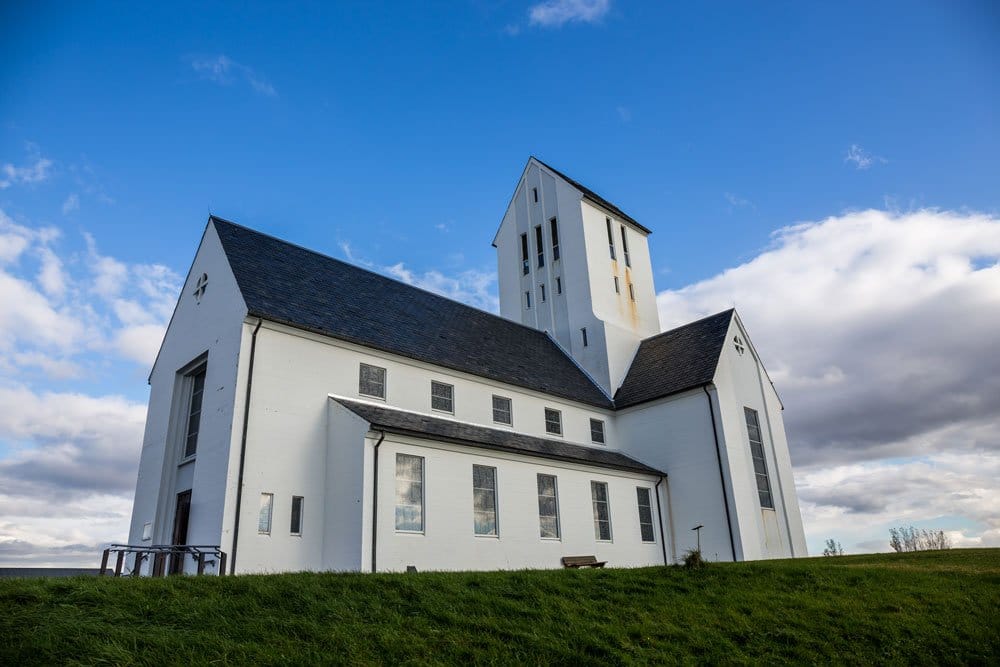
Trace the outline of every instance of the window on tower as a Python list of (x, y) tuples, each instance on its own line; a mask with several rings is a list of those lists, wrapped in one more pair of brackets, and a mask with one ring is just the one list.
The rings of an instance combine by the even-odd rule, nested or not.
[(558, 224), (557, 219), (553, 217), (549, 220), (550, 224), (552, 248), (553, 261), (558, 261), (560, 258), (559, 244), (558, 229)]
[(521, 234), (520, 238), (521, 240), (522, 271), (525, 276), (529, 273), (529, 260), (528, 241), (527, 234)]
[(537, 266), (540, 268), (544, 266), (544, 258), (543, 235), (541, 225), (535, 227), (535, 237), (537, 256)]
[(623, 224), (621, 227), (621, 233), (623, 252), (625, 263), (627, 267), (631, 267), (630, 258), (627, 241), (626, 234), (626, 229)]
[(614, 243), (614, 237), (613, 233), (611, 219), (606, 217), (606, 226), (609, 245), (610, 258), (615, 261), (616, 257)]

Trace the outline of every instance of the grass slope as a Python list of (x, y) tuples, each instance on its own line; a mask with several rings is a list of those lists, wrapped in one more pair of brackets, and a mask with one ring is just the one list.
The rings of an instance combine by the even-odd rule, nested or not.
[(669, 568), (378, 575), (320, 574), (150, 579), (86, 578), (0, 581), (0, 664), (151, 663), (464, 663), (471, 662), (588, 664), (670, 662), (916, 663), (921, 664), (1000, 663), (1000, 549), (984, 549), (713, 565), (700, 571)]

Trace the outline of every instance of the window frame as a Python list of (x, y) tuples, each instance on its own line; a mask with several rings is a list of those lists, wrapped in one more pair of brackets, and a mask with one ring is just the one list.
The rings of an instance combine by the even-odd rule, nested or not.
[[(652, 504), (653, 500), (652, 495), (654, 491), (650, 487), (636, 486), (637, 496), (637, 507), (641, 542), (648, 544), (656, 544), (656, 539), (655, 521)], [(646, 508), (648, 509), (650, 521), (647, 523), (643, 521), (642, 511), (643, 507), (642, 500), (642, 492), (645, 492), (646, 500)], [(648, 524), (650, 533), (652, 537), (650, 539), (646, 539), (642, 529)]]
[[(769, 472), (763, 440), (763, 434), (761, 429), (757, 410), (744, 406), (744, 413), (752, 466), (754, 471), (755, 487), (758, 492), (758, 498), (761, 509), (776, 511), (773, 489), (770, 483)], [(751, 426), (756, 430), (758, 439), (754, 442)], [(759, 458), (755, 452), (754, 444), (759, 446), (760, 454)], [(766, 489), (760, 489), (761, 479), (763, 479)], [(769, 501), (769, 506), (764, 501), (764, 493)], [(758, 460), (763, 471), (759, 471), (757, 465)], [(753, 424), (750, 423), (753, 418)]]
[(521, 251), (522, 271), (522, 275), (528, 275), (530, 272), (529, 249), (527, 233), (523, 233), (520, 235), (521, 241)]
[[(478, 464), (473, 464), (472, 482), (473, 488), (473, 519), (474, 537), (499, 538), (499, 512), (498, 489), (498, 482), (497, 467)], [(490, 512), (477, 509), (477, 492), (481, 491), (492, 491), (493, 507), (492, 511), (493, 519), (493, 532), (483, 533), (479, 532), (479, 527), (476, 521), (477, 514)], [(477, 478), (476, 473), (477, 469), (489, 471), (493, 486), (492, 489), (485, 487), (477, 487), (476, 482)]]
[[(455, 414), (455, 396), (454, 385), (435, 380), (431, 380), (431, 407), (432, 411), (450, 414)], [(435, 407), (434, 402), (436, 398), (441, 399), (447, 398), (450, 403), (450, 409), (446, 409)], [(435, 393), (435, 389), (445, 388), (449, 389), (447, 397)]]
[(525, 296), (525, 309), (531, 309), (531, 292), (532, 291), (528, 290), (524, 292)]
[(609, 245), (610, 257), (613, 261), (617, 261), (617, 260), (614, 242), (614, 237), (611, 218), (606, 217), (606, 225)]
[[(606, 421), (594, 418), (590, 418), (590, 422), (591, 442), (598, 445), (606, 446), (606, 441), (605, 422)], [(600, 435), (600, 440), (594, 438), (595, 429), (594, 428), (595, 424), (599, 425)]]
[[(199, 438), (201, 430), (201, 418), (204, 406), (204, 393), (207, 377), (207, 360), (202, 360), (190, 370), (183, 374), (183, 381), (185, 389), (184, 395), (186, 407), (183, 419), (184, 436), (181, 441), (182, 448), (180, 462), (186, 463), (196, 458)], [(194, 419), (197, 414), (197, 425), (193, 433), (191, 432), (192, 420)], [(189, 443), (193, 437), (193, 447), (189, 449)], [(194, 408), (197, 399), (197, 409)], [(200, 380), (201, 387), (197, 388)]]
[(613, 276), (614, 288), (616, 294), (620, 294), (620, 284), (618, 276)]
[[(613, 530), (610, 506), (610, 495), (609, 486), (607, 482), (591, 480), (592, 509), (594, 516), (595, 541), (600, 542), (613, 542)], [(600, 525), (601, 521), (599, 517), (598, 503), (603, 502), (606, 512), (606, 520), (608, 531), (608, 538), (601, 537)], [(605, 500), (601, 501), (597, 498), (596, 489), (603, 486)]]
[[(493, 419), (493, 423), (506, 425), (507, 426), (513, 426), (513, 420), (512, 399), (509, 397), (497, 395), (492, 395), (491, 406), (491, 410)], [(506, 402), (506, 410), (508, 418), (508, 421), (498, 421), (496, 418), (497, 412), (496, 401), (498, 400)]]
[(552, 262), (558, 262), (560, 258), (558, 228), (558, 222), (557, 217), (551, 217), (549, 220), (551, 241), (552, 245)]
[(544, 268), (545, 264), (544, 245), (544, 233), (541, 225), (535, 225), (535, 239), (537, 259), (537, 268)]
[[(258, 512), (258, 535), (271, 535), (273, 527), (273, 517), (274, 493), (262, 492), (260, 495), (260, 504)], [(267, 512), (266, 517), (266, 529), (263, 523), (265, 508)], [(265, 499), (267, 502), (265, 506)]]
[[(544, 412), (545, 430), (547, 434), (552, 435), (563, 436), (562, 415), (561, 411), (553, 408), (544, 407)], [(558, 427), (558, 431), (554, 431), (550, 430), (550, 423), (554, 423), (550, 419), (550, 413), (554, 414), (556, 418), (554, 422)]]
[[(363, 362), (359, 362), (359, 374), (358, 395), (370, 398), (375, 398), (383, 401), (387, 400), (387, 368), (377, 366)], [(382, 395), (366, 393), (363, 391), (364, 383), (364, 369), (366, 368), (381, 371), (381, 381)]]
[[(394, 479), (395, 484), (394, 515), (394, 528), (396, 533), (407, 534), (425, 534), (426, 524), (426, 462), (425, 457), (398, 451), (395, 458)], [(401, 505), (399, 501), (399, 481), (410, 482), (418, 481), (420, 488), (420, 526), (419, 530), (399, 528), (400, 518), (397, 512)], [(399, 464), (401, 456), (419, 460), (420, 464), (420, 471), (419, 480), (403, 479), (399, 477)], [(415, 505), (405, 504), (404, 507), (412, 507)]]
[(629, 284), (629, 288), (630, 300), (634, 302), (636, 301), (634, 286), (634, 284), (630, 282)]
[(562, 286), (561, 277), (557, 275), (556, 280), (556, 293), (561, 295), (563, 293)]
[[(304, 521), (304, 496), (293, 495), (290, 512), (290, 535), (301, 537), (303, 532), (302, 528)], [(298, 528), (296, 531), (296, 503), (298, 503)]]
[[(538, 502), (539, 531), (540, 539), (544, 540), (561, 541), (561, 522), (559, 505), (558, 478), (556, 475), (545, 473), (536, 473), (536, 494)], [(555, 518), (555, 536), (548, 536), (543, 534), (542, 518)], [(542, 498), (553, 498), (555, 515), (542, 515)], [(542, 495), (541, 484), (542, 478), (550, 478), (552, 481), (552, 486), (553, 492), (552, 496)]]
[(626, 234), (626, 229), (625, 225), (621, 225), (621, 234), (623, 249), (623, 255), (626, 267), (631, 267), (630, 256)]
[(546, 284), (542, 283), (539, 285), (540, 291), (540, 303), (545, 303), (546, 301), (546, 292), (545, 285)]
[(533, 204), (534, 203), (538, 203), (539, 201), (539, 197), (538, 188), (536, 187), (532, 187)]
[(588, 335), (586, 326), (581, 328), (582, 343), (583, 347), (589, 347), (589, 342)]

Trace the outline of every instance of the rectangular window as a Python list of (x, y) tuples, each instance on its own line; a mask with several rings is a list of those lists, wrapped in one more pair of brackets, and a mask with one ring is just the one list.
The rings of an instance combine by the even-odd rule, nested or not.
[(630, 299), (635, 302), (635, 298), (634, 285), (631, 283), (629, 283), (629, 287)]
[(396, 486), (395, 527), (396, 531), (411, 532), (422, 532), (424, 528), (423, 508), (424, 504), (423, 488), (424, 468), (424, 461), (423, 457), (397, 453), (396, 458), (396, 469), (395, 482)]
[(540, 531), (540, 538), (560, 539), (560, 532), (558, 509), (557, 484), (556, 477), (552, 475), (538, 474), (537, 479), (538, 500)]
[(770, 487), (765, 455), (759, 423), (757, 411), (746, 407), (744, 409), (756, 481), (761, 508), (774, 509), (773, 499)]
[(184, 454), (185, 459), (196, 455), (198, 436), (200, 429), (200, 419), (206, 374), (206, 368), (203, 366), (193, 374), (189, 376), (190, 380), (191, 392), (188, 414)]
[(582, 342), (583, 346), (586, 347), (588, 346), (588, 338), (587, 329), (585, 328), (581, 328)]
[(651, 506), (650, 489), (643, 487), (637, 487), (637, 494), (638, 510), (641, 538), (643, 542), (655, 542), (655, 536), (653, 522), (653, 518)]
[(595, 538), (599, 541), (611, 541), (612, 537), (607, 483), (592, 481), (591, 483)]
[(525, 305), (527, 309), (531, 309), (531, 292), (526, 290), (525, 295)]
[(359, 394), (361, 395), (385, 399), (386, 395), (386, 369), (368, 364), (362, 363), (360, 365)]
[(487, 535), (494, 536), (498, 535), (497, 520), (496, 473), (496, 468), (487, 466), (473, 465), (474, 529), (476, 535)]
[(431, 406), (433, 410), (452, 413), (454, 412), (454, 389), (453, 385), (432, 381), (431, 384)]
[(535, 235), (537, 258), (537, 265), (539, 268), (543, 267), (545, 262), (544, 259), (543, 234), (541, 226), (540, 225), (535, 227)]
[(538, 193), (538, 189), (536, 188), (532, 188), (532, 192), (533, 200), (534, 203), (538, 203), (539, 199)]
[(621, 236), (622, 240), (623, 252), (625, 263), (627, 267), (631, 267), (630, 258), (627, 241), (626, 234), (626, 229), (623, 224), (621, 227)]
[(616, 257), (615, 248), (614, 245), (614, 237), (612, 229), (612, 224), (610, 218), (606, 218), (606, 224), (609, 246), (610, 258), (615, 261)]
[(556, 218), (551, 218), (550, 221), (551, 238), (553, 257), (553, 261), (558, 261), (560, 258), (558, 231), (558, 224)]
[(557, 277), (556, 280), (556, 284), (557, 294), (562, 294), (562, 288), (561, 277)]
[(545, 428), (547, 433), (562, 435), (561, 418), (561, 412), (550, 408), (545, 408)]
[(590, 429), (592, 442), (599, 444), (605, 444), (604, 422), (601, 420), (591, 418), (590, 421)]
[(290, 533), (293, 535), (302, 535), (303, 496), (293, 496), (292, 500), (290, 522)]
[(614, 289), (616, 294), (620, 294), (620, 289), (619, 278), (616, 276), (613, 277), (614, 285)]
[(527, 275), (529, 272), (529, 255), (527, 234), (520, 234), (521, 242), (521, 254), (523, 275)]
[(259, 534), (270, 534), (271, 530), (271, 524), (273, 501), (273, 494), (269, 493), (262, 493), (260, 499), (260, 503), (258, 521), (258, 530)]
[(145, 522), (143, 526), (142, 533), (142, 540), (145, 541), (151, 540), (152, 534), (152, 522)]
[(546, 293), (545, 286), (544, 284), (540, 284), (540, 301), (544, 303), (546, 300)]
[(493, 422), (502, 424), (512, 425), (512, 403), (510, 398), (493, 395), (492, 400)]

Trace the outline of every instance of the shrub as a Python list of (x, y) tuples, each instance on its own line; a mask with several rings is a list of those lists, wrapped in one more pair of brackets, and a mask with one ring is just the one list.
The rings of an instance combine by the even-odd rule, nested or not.
[(703, 558), (700, 550), (696, 549), (689, 549), (684, 556), (684, 567), (690, 569), (697, 569), (705, 567), (706, 563)]

